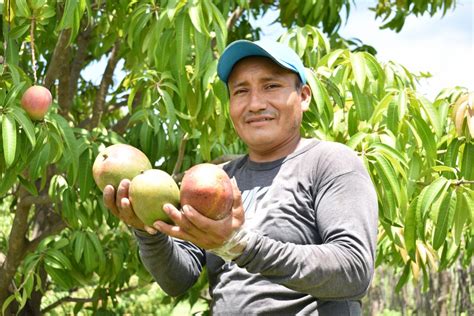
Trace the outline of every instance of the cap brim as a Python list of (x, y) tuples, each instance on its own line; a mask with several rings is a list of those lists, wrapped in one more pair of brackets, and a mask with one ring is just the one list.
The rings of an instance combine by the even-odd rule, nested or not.
[(299, 72), (293, 66), (274, 58), (275, 52), (270, 52), (260, 46), (256, 43), (245, 40), (237, 40), (228, 46), (219, 60), (217, 70), (219, 78), (227, 84), (228, 82), (229, 76), (233, 68), (237, 62), (244, 58), (252, 56), (260, 56), (267, 57), (271, 59), (282, 67), (293, 71), (297, 73)]

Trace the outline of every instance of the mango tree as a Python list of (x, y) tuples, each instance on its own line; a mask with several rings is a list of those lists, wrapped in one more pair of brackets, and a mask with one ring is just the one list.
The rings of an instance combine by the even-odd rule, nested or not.
[[(395, 62), (379, 63), (370, 47), (354, 45), (336, 34), (345, 14), (349, 15), (352, 2), (348, 0), (277, 1), (143, 0), (136, 1), (88, 0), (0, 0), (2, 23), (0, 58), (0, 305), (3, 313), (41, 314), (68, 302), (75, 302), (74, 312), (84, 308), (114, 311), (119, 295), (150, 284), (151, 279), (140, 263), (135, 243), (130, 231), (104, 208), (101, 194), (92, 177), (92, 164), (100, 149), (111, 144), (126, 143), (141, 149), (155, 166), (179, 178), (183, 171), (200, 162), (222, 162), (246, 151), (229, 122), (227, 91), (216, 75), (217, 59), (228, 42), (241, 38), (258, 39), (262, 30), (252, 28), (251, 20), (271, 10), (279, 10), (278, 21), (287, 31), (279, 40), (295, 48), (308, 67), (308, 77), (314, 95), (310, 110), (305, 114), (302, 133), (306, 136), (342, 142), (355, 149), (370, 171), (378, 192), (380, 211), (380, 228), (377, 264), (392, 266), (403, 271), (397, 287), (402, 287), (409, 279), (429, 281), (429, 272), (450, 267), (460, 258), (465, 265), (470, 264), (474, 247), (472, 224), (473, 213), (474, 149), (473, 95), (463, 88), (446, 88), (433, 100), (426, 99), (416, 89), (417, 76)], [(380, 0), (374, 7), (375, 17), (384, 18), (383, 27), (400, 31), (407, 15), (432, 14), (454, 8), (454, 1), (405, 1), (389, 2)], [(52, 91), (53, 105), (42, 120), (32, 120), (21, 106), (21, 96), (31, 85), (40, 85)], [(206, 284), (205, 276), (185, 298), (193, 304)], [(177, 301), (163, 296), (157, 303), (168, 312)], [(84, 74), (93, 68), (99, 81), (88, 80)]]

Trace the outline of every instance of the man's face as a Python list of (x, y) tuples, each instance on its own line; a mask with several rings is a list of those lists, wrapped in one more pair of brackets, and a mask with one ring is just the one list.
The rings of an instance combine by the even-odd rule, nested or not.
[(234, 67), (229, 78), (228, 83), (230, 98), (230, 115), (236, 130), (241, 139), (248, 145), (250, 152), (269, 153), (286, 146), (299, 137), (302, 114), (308, 107), (311, 93), (307, 84), (297, 89), (298, 77), (295, 73), (281, 67), (268, 58), (262, 57), (248, 57), (238, 62)]

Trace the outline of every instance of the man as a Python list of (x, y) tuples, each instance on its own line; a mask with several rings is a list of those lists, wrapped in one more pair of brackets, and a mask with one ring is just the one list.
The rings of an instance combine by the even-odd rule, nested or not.
[[(302, 138), (299, 133), (303, 112), (308, 109), (312, 92), (306, 82), (304, 66), (295, 52), (280, 43), (261, 41), (235, 41), (225, 50), (218, 63), (218, 76), (229, 88), (230, 116), (238, 135), (248, 147), (248, 155), (224, 165), (224, 170), (233, 178), (234, 202), (231, 215), (224, 219), (215, 221), (202, 216), (190, 206), (184, 205), (181, 212), (171, 205), (165, 205), (164, 210), (174, 221), (174, 226), (158, 221), (151, 228), (139, 223), (135, 232), (144, 264), (164, 291), (173, 296), (182, 294), (193, 285), (201, 273), (203, 266), (207, 265), (212, 299), (212, 314), (219, 315), (271, 314), (276, 315), (361, 315), (360, 299), (366, 293), (373, 275), (377, 227), (377, 197), (369, 176), (355, 153), (342, 144)], [(128, 181), (123, 181), (119, 187), (116, 200), (112, 186), (104, 191), (105, 203), (115, 214), (132, 224), (135, 219), (128, 197)]]

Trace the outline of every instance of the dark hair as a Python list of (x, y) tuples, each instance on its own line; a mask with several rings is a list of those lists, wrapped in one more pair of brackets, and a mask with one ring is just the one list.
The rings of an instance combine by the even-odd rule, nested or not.
[(295, 83), (295, 87), (298, 92), (300, 92), (302, 88), (304, 85), (299, 76), (298, 75)]

